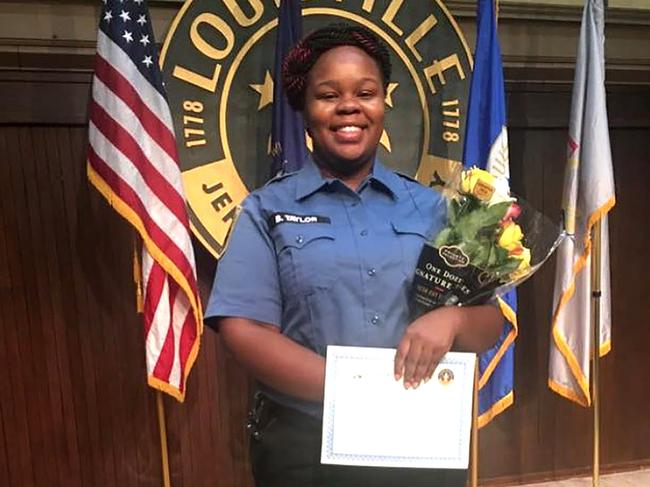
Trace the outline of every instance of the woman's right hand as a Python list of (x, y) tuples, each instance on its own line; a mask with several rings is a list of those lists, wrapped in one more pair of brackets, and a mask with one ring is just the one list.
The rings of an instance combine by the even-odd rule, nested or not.
[(408, 326), (398, 346), (394, 366), (395, 380), (403, 379), (405, 388), (418, 387), (422, 380), (427, 380), (431, 378), (439, 362), (452, 347), (458, 350), (480, 353), (490, 348), (497, 340), (503, 328), (505, 319), (497, 305), (488, 304), (484, 305), (462, 307), (454, 306), (440, 307), (423, 315)]
[(398, 346), (394, 364), (394, 371), (396, 380), (403, 379), (405, 389), (417, 388), (422, 381), (428, 381), (433, 374), (439, 362), (452, 347), (458, 330), (461, 317), (458, 313), (461, 308), (451, 307), (443, 307), (424, 314), (408, 326)]

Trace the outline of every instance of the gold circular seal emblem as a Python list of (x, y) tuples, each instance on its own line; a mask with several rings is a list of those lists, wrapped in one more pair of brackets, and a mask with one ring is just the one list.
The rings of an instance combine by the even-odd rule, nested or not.
[[(265, 183), (270, 173), (270, 134), (274, 81), (274, 51), (279, 0), (186, 0), (170, 28), (161, 53), (161, 62), (176, 133), (191, 225), (196, 236), (216, 258), (223, 253), (227, 236), (237, 214), (237, 206), (249, 192)], [(472, 61), (468, 47), (455, 21), (440, 0), (311, 0), (303, 2), (303, 29), (305, 33), (332, 22), (358, 23), (374, 31), (389, 46), (394, 75), (387, 90), (385, 131), (381, 138), (379, 156), (382, 161), (395, 169), (415, 176), (426, 185), (441, 185), (450, 166), (461, 160)]]
[(439, 372), (438, 377), (439, 383), (443, 385), (449, 385), (454, 379), (454, 374), (452, 370), (447, 368), (445, 368)]

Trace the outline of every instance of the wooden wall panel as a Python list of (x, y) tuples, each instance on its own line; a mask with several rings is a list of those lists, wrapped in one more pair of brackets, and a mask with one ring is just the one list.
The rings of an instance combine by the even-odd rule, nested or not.
[[(129, 449), (139, 444), (122, 434), (122, 418), (137, 417), (147, 406), (123, 401), (127, 396), (117, 391), (125, 385), (122, 354), (116, 347), (115, 338), (119, 338), (128, 345), (135, 336), (118, 328), (136, 320), (124, 319), (114, 312), (107, 320), (99, 302), (93, 302), (91, 320), (82, 320), (76, 309), (76, 301), (89, 291), (86, 277), (81, 297), (74, 295), (69, 280), (73, 270), (87, 264), (92, 279), (96, 262), (83, 262), (84, 254), (70, 255), (69, 236), (74, 236), (77, 228), (69, 229), (60, 222), (70, 212), (81, 225), (91, 224), (76, 219), (80, 202), (74, 198), (72, 207), (66, 207), (60, 195), (63, 180), (82, 170), (82, 151), (77, 149), (76, 160), (61, 155), (71, 134), (67, 129), (15, 127), (2, 129), (4, 162), (2, 166), (3, 202), (4, 215), (2, 233), (9, 241), (10, 253), (7, 257), (11, 270), (11, 302), (2, 309), (4, 329), (10, 341), (9, 365), (14, 377), (2, 404), (13, 404), (19, 420), (11, 424), (18, 429), (8, 436), (11, 442), (19, 441), (21, 473), (13, 485), (80, 485), (85, 476), (88, 480), (87, 486), (94, 484), (87, 469), (81, 476), (81, 465), (89, 465), (86, 456), (91, 449), (81, 449), (85, 425), (111, 425), (105, 430), (116, 439), (105, 445), (120, 455), (121, 464), (111, 467), (117, 474), (114, 482), (108, 480), (105, 484), (131, 485)], [(85, 370), (78, 347), (79, 339), (92, 339), (94, 331), (101, 331), (100, 324), (105, 335), (95, 343), (91, 352), (95, 362), (89, 372), (94, 375), (95, 391), (105, 391), (103, 400), (96, 403), (94, 410), (86, 410), (80, 402), (84, 392), (78, 371)], [(128, 253), (122, 267), (111, 254), (93, 253), (93, 238), (80, 242), (89, 249), (88, 256), (117, 264), (122, 274), (128, 263)], [(119, 290), (123, 283), (104, 295), (117, 298), (108, 308), (119, 308), (125, 297)], [(128, 365), (134, 374), (142, 374), (141, 357), (133, 355)], [(100, 231), (116, 225), (102, 225), (97, 221), (94, 237), (111, 240)], [(77, 130), (74, 143), (81, 147), (84, 130)], [(112, 455), (102, 452), (100, 458), (110, 461)], [(126, 413), (126, 407), (132, 407), (136, 413)]]
[[(84, 126), (22, 126), (0, 125), (0, 366), (8, 372), (0, 375), (0, 486), (160, 486), (162, 481), (154, 391), (146, 386), (141, 318), (135, 314), (135, 297), (132, 273), (133, 232), (86, 181), (84, 160), (87, 135)], [(165, 397), (173, 486), (250, 486), (244, 427), (249, 385), (248, 378), (220, 350), (216, 334), (207, 329), (199, 358), (190, 379), (188, 396), (183, 406)], [(215, 268), (210, 258), (198, 250), (204, 283)]]
[[(647, 414), (650, 401), (650, 357), (647, 347), (650, 342), (650, 331), (648, 290), (645, 284), (650, 273), (650, 260), (644, 257), (650, 253), (650, 232), (647, 225), (650, 206), (650, 175), (647, 168), (650, 157), (650, 129), (614, 130), (612, 148), (616, 163), (617, 206), (610, 222), (611, 242), (611, 255), (613, 306), (613, 355), (604, 362), (603, 395), (611, 399), (605, 401), (603, 409), (605, 437), (604, 450), (607, 459), (613, 463), (634, 461), (650, 458), (650, 419)], [(650, 103), (650, 96), (645, 102)]]
[[(2, 403), (12, 410), (5, 428), (7, 436), (5, 442), (12, 446), (13, 454), (10, 464), (12, 479), (21, 480), (27, 485), (33, 485), (34, 477), (31, 464), (32, 448), (30, 441), (28, 419), (30, 415), (28, 410), (25, 389), (28, 384), (23, 375), (34, 376), (31, 372), (33, 355), (29, 353), (23, 357), (20, 348), (20, 330), (29, 330), (29, 321), (20, 318), (25, 316), (27, 308), (25, 288), (18, 259), (20, 244), (18, 240), (18, 232), (10, 232), (11, 226), (3, 228), (2, 234), (8, 239), (6, 259), (10, 274), (10, 285), (7, 293), (3, 297), (3, 316), (7, 366), (10, 380), (9, 388), (2, 390), (3, 398)], [(3, 195), (4, 225), (13, 224), (17, 230), (16, 212), (13, 189), (10, 185), (13, 179), (10, 171), (12, 167), (8, 162), (12, 160), (17, 160), (16, 147), (11, 145), (9, 138), (13, 133), (2, 134), (2, 152), (7, 159), (3, 165), (0, 177), (1, 190)], [(12, 221), (6, 221), (13, 217)]]

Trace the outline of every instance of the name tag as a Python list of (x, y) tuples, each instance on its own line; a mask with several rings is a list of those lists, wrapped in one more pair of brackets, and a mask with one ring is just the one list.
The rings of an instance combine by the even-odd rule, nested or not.
[(269, 226), (271, 229), (278, 225), (283, 223), (306, 224), (330, 224), (331, 222), (329, 217), (314, 215), (300, 215), (285, 213), (274, 213), (269, 216), (268, 221)]

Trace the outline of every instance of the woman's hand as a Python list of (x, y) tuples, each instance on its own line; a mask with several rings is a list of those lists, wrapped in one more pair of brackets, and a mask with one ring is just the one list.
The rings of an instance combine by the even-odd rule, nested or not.
[(394, 371), (396, 380), (403, 378), (405, 388), (417, 388), (422, 380), (428, 381), (433, 374), (438, 363), (451, 348), (459, 329), (461, 317), (459, 313), (460, 308), (454, 307), (441, 307), (423, 315), (408, 326), (397, 349), (394, 366)]
[(438, 308), (423, 315), (408, 326), (398, 346), (394, 366), (395, 380), (403, 379), (405, 388), (418, 387), (422, 380), (428, 381), (432, 376), (440, 360), (451, 348), (478, 353), (485, 351), (496, 342), (503, 328), (504, 318), (496, 305), (487, 305), (460, 307), (452, 306)]

